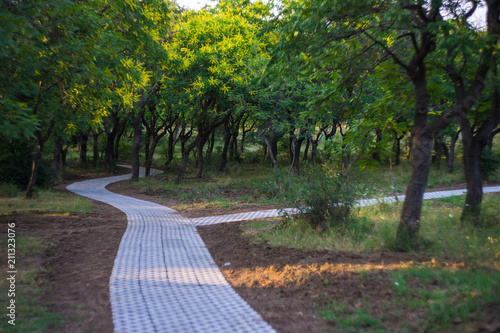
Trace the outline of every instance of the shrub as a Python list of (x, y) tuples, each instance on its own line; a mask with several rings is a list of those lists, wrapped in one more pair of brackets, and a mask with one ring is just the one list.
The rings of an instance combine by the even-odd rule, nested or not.
[(313, 227), (323, 230), (330, 228), (343, 229), (350, 226), (353, 221), (351, 213), (354, 203), (350, 187), (350, 177), (348, 174), (336, 172), (325, 167), (317, 167), (305, 172), (304, 176), (298, 177), (291, 183), (289, 195), (293, 205), (299, 212), (299, 218), (304, 220)]
[(493, 153), (490, 149), (486, 148), (482, 150), (480, 158), (480, 166), (481, 174), (484, 178), (487, 181), (488, 177), (495, 173), (498, 168), (500, 165), (500, 158)]

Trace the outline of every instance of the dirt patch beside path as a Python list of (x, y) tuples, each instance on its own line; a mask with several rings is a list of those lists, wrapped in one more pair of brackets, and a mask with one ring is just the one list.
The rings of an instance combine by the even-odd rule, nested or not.
[(103, 203), (95, 202), (94, 208), (90, 214), (70, 214), (66, 216), (60, 213), (32, 212), (24, 214), (14, 213), (10, 215), (0, 215), (1, 231), (7, 230), (6, 223), (15, 222), (17, 235), (28, 235), (41, 238), (49, 246), (42, 265), (46, 271), (42, 273), (42, 279), (46, 281), (42, 286), (48, 289), (41, 299), (42, 304), (48, 304), (48, 311), (61, 315), (65, 320), (64, 325), (53, 330), (53, 332), (114, 332), (109, 296), (109, 281), (115, 257), (123, 234), (126, 228), (126, 217), (124, 213)]
[[(353, 317), (360, 321), (364, 316), (381, 319), (380, 327), (389, 332), (399, 332), (403, 331), (422, 332), (426, 314), (420, 310), (410, 309), (403, 302), (395, 302), (397, 296), (393, 287), (394, 282), (390, 276), (390, 271), (408, 267), (413, 262), (429, 261), (424, 256), (399, 253), (338, 253), (326, 250), (301, 251), (282, 247), (272, 248), (266, 244), (253, 244), (243, 233), (246, 224), (251, 222), (239, 222), (198, 227), (199, 233), (225, 277), (239, 294), (244, 299), (269, 323), (279, 332), (335, 332), (347, 330), (337, 325), (339, 321), (323, 319), (318, 310), (327, 307), (335, 301), (337, 305), (335, 315), (345, 318)], [(496, 328), (500, 329), (500, 322), (496, 318), (495, 311), (489, 311), (483, 320), (468, 324), (458, 324), (451, 327), (458, 332), (496, 332)], [(370, 326), (355, 326), (357, 330), (370, 330)]]
[[(247, 203), (239, 203), (233, 206), (225, 207), (212, 207), (196, 201), (188, 202), (182, 201), (178, 199), (172, 198), (171, 193), (165, 190), (160, 190), (149, 192), (142, 192), (127, 185), (127, 181), (121, 181), (110, 184), (106, 187), (109, 191), (123, 195), (130, 196), (139, 199), (152, 202), (178, 210), (183, 217), (191, 218), (241, 213), (280, 208), (283, 208), (287, 205), (281, 204), (270, 204), (262, 205)], [(247, 194), (244, 190), (240, 191), (233, 190), (233, 191), (226, 193), (226, 199), (230, 200), (231, 199), (237, 200), (240, 196)], [(179, 209), (175, 206), (179, 206), (182, 205), (183, 209)]]

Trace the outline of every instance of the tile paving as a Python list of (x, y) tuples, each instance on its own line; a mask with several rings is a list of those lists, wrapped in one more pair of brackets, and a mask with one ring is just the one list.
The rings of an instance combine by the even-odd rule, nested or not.
[[(273, 328), (234, 291), (221, 273), (196, 230), (196, 226), (280, 216), (280, 210), (270, 210), (190, 219), (182, 217), (173, 209), (153, 203), (113, 193), (104, 188), (112, 182), (129, 179), (131, 175), (124, 175), (77, 182), (68, 186), (68, 190), (80, 195), (112, 205), (126, 213), (129, 222), (119, 247), (110, 280), (110, 294), (114, 326), (117, 333), (136, 332), (274, 332)], [(464, 194), (464, 190), (425, 193), (425, 199), (436, 198)], [(393, 202), (395, 198), (388, 197), (379, 199), (362, 200), (358, 203), (361, 207), (382, 201)], [(484, 188), (484, 192), (500, 192), (500, 186)], [(286, 209), (286, 213), (293, 214), (294, 209)], [(400, 196), (397, 200), (403, 200), (405, 196)], [(144, 171), (141, 167), (141, 176)], [(159, 173), (155, 170), (151, 173)]]

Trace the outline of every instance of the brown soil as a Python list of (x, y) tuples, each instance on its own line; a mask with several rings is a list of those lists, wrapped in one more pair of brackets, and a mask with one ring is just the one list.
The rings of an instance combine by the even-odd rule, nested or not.
[[(42, 304), (46, 304), (50, 312), (58, 314), (64, 319), (63, 326), (55, 328), (51, 332), (113, 332), (114, 328), (112, 318), (109, 296), (109, 281), (116, 253), (127, 224), (126, 215), (120, 211), (106, 204), (94, 201), (94, 206), (90, 214), (66, 214), (45, 212), (13, 213), (9, 215), (0, 215), (1, 234), (7, 231), (6, 223), (15, 222), (17, 235), (27, 235), (41, 238), (48, 246), (47, 252), (41, 263), (44, 270), (41, 277), (43, 282), (42, 287), (47, 290), (40, 300)], [(62, 190), (70, 183), (88, 178), (75, 176), (73, 180), (60, 183), (55, 187)], [(68, 195), (75, 195), (69, 192)]]
[[(249, 203), (239, 203), (235, 206), (229, 207), (215, 207), (208, 205), (196, 205), (200, 203), (197, 199), (189, 202), (182, 201), (178, 199), (172, 198), (172, 193), (168, 190), (139, 191), (127, 185), (127, 181), (121, 181), (110, 184), (106, 187), (109, 191), (160, 204), (178, 210), (181, 215), (188, 218), (191, 218), (239, 213), (280, 208), (284, 207), (284, 205), (274, 204), (261, 205)], [(224, 191), (223, 196), (225, 200), (232, 201), (236, 201), (243, 196), (251, 196), (255, 194), (252, 190), (244, 189), (233, 189)], [(176, 206), (184, 205), (180, 210)], [(182, 191), (190, 191), (188, 190), (179, 190)]]
[[(419, 311), (409, 309), (404, 305), (394, 302), (395, 293), (389, 271), (407, 267), (414, 262), (426, 262), (429, 258), (399, 253), (367, 253), (363, 254), (339, 253), (325, 250), (303, 251), (280, 247), (272, 248), (266, 244), (253, 244), (243, 233), (246, 224), (251, 222), (241, 222), (199, 227), (199, 232), (210, 252), (226, 278), (237, 292), (279, 332), (335, 332), (339, 330), (334, 321), (325, 320), (320, 317), (318, 309), (327, 307), (334, 300), (339, 304), (345, 304), (354, 309), (363, 309), (367, 314), (383, 320), (383, 328), (389, 332), (408, 331), (419, 332), (423, 331), (421, 325), (424, 314)], [(453, 329), (460, 332), (500, 332), (500, 321), (496, 316), (496, 310), (492, 309), (491, 313), (484, 313), (482, 318), (472, 324), (462, 325), (457, 322)], [(349, 316), (347, 311), (343, 316)]]

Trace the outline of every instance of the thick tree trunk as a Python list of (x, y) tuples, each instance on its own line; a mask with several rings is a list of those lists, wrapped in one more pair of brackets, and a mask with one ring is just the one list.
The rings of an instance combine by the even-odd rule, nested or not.
[(105, 165), (105, 169), (107, 173), (112, 173), (113, 169), (113, 157), (114, 143), (115, 135), (116, 135), (113, 131), (109, 133), (107, 133), (107, 139), (105, 148), (104, 152), (105, 156), (104, 159)]
[(397, 239), (402, 242), (407, 243), (414, 240), (419, 231), (421, 212), (423, 197), (427, 183), (430, 166), (433, 143), (433, 137), (426, 133), (416, 133), (413, 138), (412, 165), (412, 173), (410, 181), (408, 185), (402, 211), (401, 220), (398, 228)]
[(461, 216), (461, 220), (470, 220), (475, 223), (477, 222), (480, 214), (483, 194), (483, 189), (482, 178), (480, 170), (480, 158), (482, 147), (475, 141), (470, 126), (462, 126), (462, 136), (464, 159), (464, 170), (467, 187), (467, 191), (465, 200), (465, 204)]
[(400, 221), (397, 232), (397, 239), (400, 246), (405, 247), (412, 244), (416, 240), (419, 230), (423, 197), (427, 183), (430, 167), (433, 144), (433, 132), (426, 130), (428, 110), (428, 97), (425, 68), (421, 68), (415, 75), (413, 82), (415, 90), (416, 105), (414, 125), (412, 133), (412, 173), (410, 181), (407, 188)]
[(87, 167), (87, 151), (88, 137), (89, 137), (88, 133), (84, 132), (81, 133), (80, 150), (80, 164), (82, 168), (86, 169)]

